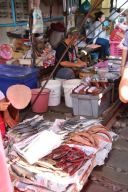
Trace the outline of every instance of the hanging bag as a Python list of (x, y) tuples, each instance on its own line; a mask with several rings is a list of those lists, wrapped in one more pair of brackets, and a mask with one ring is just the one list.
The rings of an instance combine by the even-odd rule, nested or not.
[(33, 11), (33, 21), (32, 32), (33, 34), (38, 33), (43, 33), (43, 20), (41, 10), (39, 8), (35, 8)]
[(81, 13), (88, 13), (91, 7), (91, 5), (89, 1), (87, 0), (80, 0), (80, 7), (79, 8)]

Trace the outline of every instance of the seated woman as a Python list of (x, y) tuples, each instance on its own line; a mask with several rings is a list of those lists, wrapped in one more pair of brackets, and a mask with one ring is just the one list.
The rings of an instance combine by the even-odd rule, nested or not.
[(100, 45), (101, 45), (100, 56), (100, 58), (104, 58), (103, 59), (107, 57), (105, 56), (109, 56), (109, 41), (106, 34), (107, 27), (103, 26), (103, 22), (105, 21), (105, 16), (103, 12), (99, 11), (100, 12), (95, 13), (95, 21), (93, 25), (95, 30), (94, 31), (94, 38), (93, 43)]
[(74, 44), (77, 42), (78, 38), (78, 30), (76, 28), (72, 27), (68, 32), (66, 37), (65, 40), (61, 41), (57, 47), (56, 50), (56, 62), (58, 62), (62, 56), (64, 52), (67, 48), (72, 41), (72, 43), (68, 50), (65, 54), (57, 69), (55, 73), (55, 77), (63, 79), (74, 79), (75, 77), (74, 67), (75, 68), (81, 68), (86, 66), (86, 63), (82, 61), (77, 57), (76, 50)]

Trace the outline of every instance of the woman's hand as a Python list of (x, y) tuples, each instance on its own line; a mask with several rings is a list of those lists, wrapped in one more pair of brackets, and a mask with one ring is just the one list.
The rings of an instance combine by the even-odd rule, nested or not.
[(78, 57), (76, 65), (78, 66), (76, 67), (86, 67), (87, 66), (86, 62), (81, 61)]
[(8, 110), (4, 111), (4, 115), (3, 113), (4, 117), (4, 120), (7, 125), (11, 128), (15, 127), (17, 124), (17, 123), (10, 115)]
[(0, 101), (0, 111), (6, 111), (7, 109), (10, 104), (10, 102), (2, 101)]

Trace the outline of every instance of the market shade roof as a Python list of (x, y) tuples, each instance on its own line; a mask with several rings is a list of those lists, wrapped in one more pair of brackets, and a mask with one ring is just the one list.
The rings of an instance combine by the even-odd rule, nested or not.
[(13, 85), (8, 88), (6, 94), (6, 95), (8, 99), (14, 108), (19, 109), (24, 109), (29, 103), (31, 99), (31, 92), (30, 88), (24, 85), (16, 84), (18, 85)]

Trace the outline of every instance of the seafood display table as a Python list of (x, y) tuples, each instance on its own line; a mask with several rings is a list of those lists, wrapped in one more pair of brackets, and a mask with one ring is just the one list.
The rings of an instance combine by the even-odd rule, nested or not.
[(105, 127), (100, 124), (100, 119), (79, 119), (75, 118), (68, 120), (57, 120), (54, 122), (44, 121), (42, 116), (37, 115), (30, 119), (24, 121), (18, 125), (14, 129), (9, 131), (7, 135), (9, 143), (7, 143), (8, 149), (8, 161), (10, 173), (13, 177), (13, 183), (15, 187), (22, 191), (26, 191), (26, 190), (42, 192), (42, 190), (45, 192), (51, 191), (56, 192), (79, 192), (87, 181), (90, 174), (95, 166), (104, 164), (104, 160), (108, 155), (111, 149), (112, 143), (113, 134), (107, 131)]

